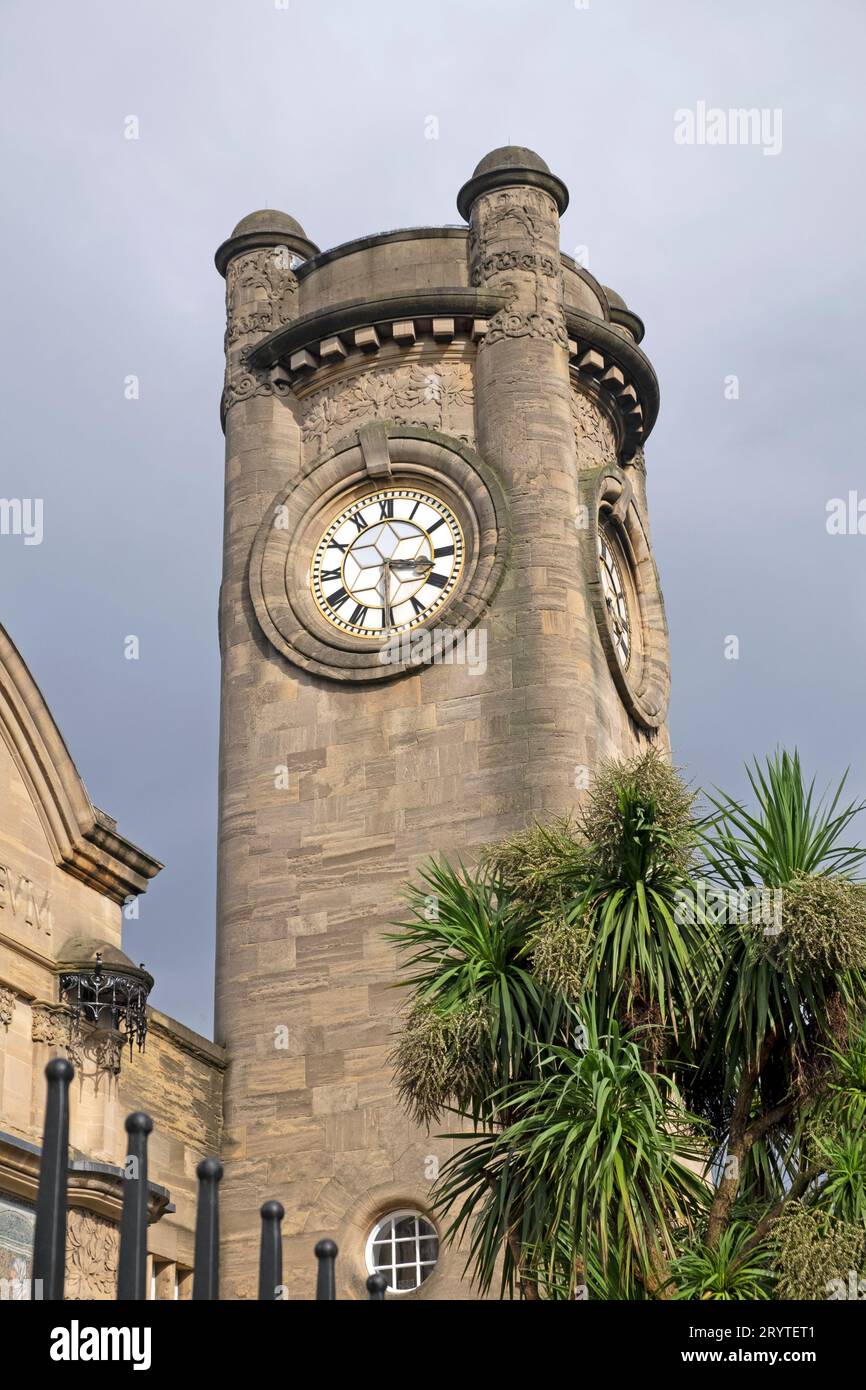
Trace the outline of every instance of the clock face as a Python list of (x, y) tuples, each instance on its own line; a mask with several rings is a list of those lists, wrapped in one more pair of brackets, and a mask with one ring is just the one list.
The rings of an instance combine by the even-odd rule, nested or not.
[(601, 529), (598, 536), (598, 553), (603, 595), (615, 650), (620, 663), (625, 669), (629, 664), (631, 653), (631, 633), (629, 611), (619, 564), (609, 539)]
[(414, 629), (429, 620), (448, 600), (458, 583), (464, 562), (464, 542), (461, 527), (453, 511), (441, 498), (423, 489), (395, 486), (373, 491), (351, 503), (334, 517), (315, 549), (311, 569), (311, 590), (316, 603), (326, 620), (348, 635), (375, 640)]

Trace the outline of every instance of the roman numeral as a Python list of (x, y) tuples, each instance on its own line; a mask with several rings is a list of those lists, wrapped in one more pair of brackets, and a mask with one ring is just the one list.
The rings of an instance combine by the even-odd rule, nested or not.
[(355, 608), (349, 619), (350, 624), (356, 626), (362, 626), (367, 615), (368, 609), (359, 603)]
[(454, 545), (449, 546), (443, 547), (434, 550), (434, 558), (439, 558), (447, 556), (454, 556)]
[(349, 595), (344, 587), (340, 586), (329, 595), (325, 595), (332, 608), (338, 608), (349, 599)]
[(367, 524), (363, 517), (362, 513), (360, 512), (353, 515), (350, 519), (355, 525), (359, 533), (367, 529)]
[(440, 575), (434, 572), (428, 576), (426, 582), (427, 584), (440, 589), (444, 587), (447, 581), (446, 576)]
[(322, 571), (321, 578), (322, 581), (328, 581), (339, 580), (341, 577), (341, 573), (340, 569), (334, 569), (330, 570)]
[(434, 531), (438, 529), (441, 526), (445, 524), (444, 518), (439, 518), (433, 525), (428, 528), (428, 535), (432, 535)]
[(410, 602), (416, 615), (421, 614), (424, 610), (424, 605), (419, 602), (416, 597), (412, 596)]
[(389, 519), (394, 517), (394, 498), (390, 498), (380, 499), (380, 519)]

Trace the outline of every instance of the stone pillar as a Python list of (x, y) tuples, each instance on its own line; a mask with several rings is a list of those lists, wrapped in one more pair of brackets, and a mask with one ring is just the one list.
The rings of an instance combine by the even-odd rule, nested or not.
[(224, 551), (219, 620), (222, 669), (221, 692), (220, 761), (215, 1037), (233, 1047), (232, 1082), (226, 1096), (224, 1156), (229, 1161), (223, 1186), (225, 1271), (230, 1277), (233, 1236), (250, 1239), (258, 1224), (257, 1210), (246, 1210), (238, 1189), (245, 1182), (243, 1120), (238, 1120), (237, 1103), (243, 1106), (249, 1091), (244, 1073), (255, 1063), (255, 1030), (249, 1018), (249, 980), (259, 964), (255, 923), (257, 902), (251, 900), (250, 858), (257, 850), (254, 810), (257, 782), (269, 772), (251, 752), (257, 716), (281, 674), (277, 661), (262, 661), (246, 575), (252, 541), (278, 488), (300, 468), (301, 444), (293, 397), (281, 369), (251, 369), (247, 353), (263, 336), (298, 316), (298, 282), (293, 270), (298, 261), (317, 252), (297, 222), (283, 213), (267, 210), (246, 216), (216, 253), (216, 266), (226, 278), (226, 370), (222, 409), (226, 441)]
[(559, 813), (574, 804), (576, 768), (596, 761), (591, 636), (579, 552), (577, 466), (559, 238), (559, 216), (568, 203), (567, 190), (533, 151), (511, 147), (488, 155), (461, 191), (457, 207), (471, 222), (470, 249), (472, 283), (507, 294), (507, 304), (491, 321), (478, 349), (476, 377), (479, 452), (497, 469), (510, 493), (514, 531), (511, 570), (515, 627), (514, 686), (526, 689), (528, 757), (518, 775), (524, 780), (526, 815)]

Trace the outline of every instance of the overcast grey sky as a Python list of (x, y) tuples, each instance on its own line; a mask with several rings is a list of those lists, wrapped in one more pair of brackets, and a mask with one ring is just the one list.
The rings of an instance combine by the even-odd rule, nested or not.
[[(44, 543), (0, 536), (0, 615), (43, 690), (95, 802), (117, 818), (121, 831), (167, 863), (127, 930), (127, 949), (156, 973), (155, 1004), (205, 1032), (211, 1027), (218, 695), (217, 602), (220, 563), (223, 448), (218, 416), (222, 371), (223, 288), (212, 252), (243, 214), (265, 205), (291, 212), (322, 248), (391, 227), (458, 222), (455, 194), (485, 152), (508, 141), (534, 147), (571, 189), (562, 247), (588, 247), (590, 269), (646, 320), (646, 348), (661, 379), (662, 410), (648, 449), (651, 519), (672, 634), (674, 692), (670, 725), (677, 759), (697, 781), (741, 790), (744, 758), (795, 742), (822, 782), (852, 764), (852, 789), (865, 796), (863, 581), (866, 535), (828, 535), (826, 502), (866, 488), (859, 434), (863, 368), (863, 62), (866, 10), (861, 0), (734, 0), (716, 5), (689, 0), (467, 0), (182, 0), (79, 0), (67, 5), (5, 0), (2, 15), (4, 217), (2, 374), (4, 436), (0, 496), (44, 498)], [(781, 110), (781, 152), (767, 156), (760, 145), (677, 145), (674, 112), (706, 106)], [(140, 637), (140, 661), (123, 658), (126, 635)], [(124, 399), (124, 379), (139, 376), (140, 399)], [(725, 377), (739, 377), (739, 399), (725, 399)], [(726, 637), (739, 637), (739, 660), (725, 659)], [(139, 119), (140, 139), (123, 138), (129, 115)], [(439, 118), (439, 139), (427, 139), (429, 115)]]

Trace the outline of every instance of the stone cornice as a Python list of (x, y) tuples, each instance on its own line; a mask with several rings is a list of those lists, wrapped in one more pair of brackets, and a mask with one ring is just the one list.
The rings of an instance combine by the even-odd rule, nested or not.
[(257, 230), (228, 238), (218, 248), (214, 258), (216, 267), (221, 275), (225, 276), (229, 262), (236, 256), (251, 250), (284, 246), (306, 259), (318, 255), (319, 249), (314, 243), (303, 237), (277, 231)]
[(376, 300), (355, 300), (314, 311), (271, 333), (253, 348), (249, 355), (249, 365), (258, 369), (272, 366), (299, 350), (317, 351), (322, 341), (338, 334), (368, 327), (385, 330), (392, 324), (407, 320), (457, 317), (467, 319), (486, 319), (505, 306), (505, 295), (467, 288), (443, 288), (396, 295)]
[(457, 204), (459, 214), (468, 221), (472, 206), (478, 197), (501, 188), (528, 186), (539, 188), (552, 198), (561, 216), (569, 205), (568, 189), (562, 180), (550, 172), (529, 167), (505, 166), (500, 168), (495, 168), (474, 177), (464, 184), (458, 195)]
[(57, 865), (120, 905), (129, 897), (142, 893), (163, 865), (117, 833), (112, 819), (94, 807), (38, 686), (4, 628), (0, 627), (0, 737), (4, 738), (40, 818)]
[(602, 320), (578, 310), (567, 309), (565, 314), (572, 368), (593, 378), (601, 389), (607, 392), (623, 422), (624, 430), (623, 461), (628, 462), (645, 442), (656, 421), (659, 407), (659, 388), (656, 374), (646, 354), (622, 331)]
[[(71, 1159), (68, 1169), (68, 1198), (70, 1207), (88, 1210), (113, 1222), (119, 1222), (122, 1209), (124, 1170), (113, 1165), (93, 1162), (79, 1154)], [(0, 1191), (35, 1204), (37, 1194), (41, 1151), (37, 1145), (7, 1133), (0, 1132)], [(170, 1208), (170, 1192), (159, 1184), (149, 1183), (148, 1202), (149, 1224), (158, 1221)]]

